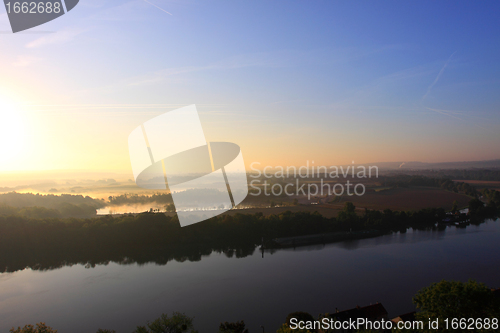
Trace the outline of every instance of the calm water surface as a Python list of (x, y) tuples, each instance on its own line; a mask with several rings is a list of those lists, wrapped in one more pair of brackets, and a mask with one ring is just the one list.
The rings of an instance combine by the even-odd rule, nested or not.
[(229, 258), (223, 254), (212, 254), (197, 262), (170, 262), (166, 265), (119, 265), (115, 263), (88, 268), (79, 265), (48, 271), (27, 270), (0, 274), (0, 332), (7, 332), (12, 327), (43, 321), (62, 333), (93, 333), (99, 328), (113, 329), (120, 333), (132, 332), (137, 325), (142, 325), (164, 313), (179, 311), (195, 317), (194, 326), (201, 332), (217, 332), (220, 321), (244, 320), (251, 333), (262, 332), (261, 325), (269, 332), (274, 332), (291, 311), (306, 311), (315, 316), (321, 313), (382, 302), (392, 317), (415, 309), (410, 299), (421, 288), (444, 279), (462, 280), (475, 279), (492, 287), (500, 287), (500, 224), (498, 220), (462, 229), (449, 227), (442, 231), (410, 231), (405, 234), (394, 234), (375, 238), (293, 250), (281, 250), (274, 253), (255, 251), (253, 255), (243, 258)]

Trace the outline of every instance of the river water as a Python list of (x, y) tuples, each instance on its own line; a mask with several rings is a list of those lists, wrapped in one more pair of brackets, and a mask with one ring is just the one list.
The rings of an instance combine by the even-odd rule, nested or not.
[(48, 271), (25, 270), (0, 274), (0, 332), (7, 332), (12, 327), (43, 321), (61, 333), (93, 333), (99, 328), (113, 329), (120, 333), (132, 332), (136, 327), (156, 318), (162, 313), (182, 312), (194, 318), (194, 326), (201, 332), (217, 332), (219, 322), (244, 320), (251, 333), (263, 332), (261, 326), (268, 332), (274, 332), (291, 311), (307, 311), (317, 318), (318, 314), (381, 302), (392, 317), (414, 310), (411, 298), (418, 290), (442, 279), (467, 281), (473, 279), (493, 287), (500, 287), (500, 223), (490, 220), (478, 226), (472, 224), (466, 228), (448, 227), (444, 230), (411, 231), (367, 239), (317, 246), (261, 253), (257, 248), (252, 255), (243, 258), (229, 257), (224, 254), (213, 253), (196, 262), (181, 262), (171, 261), (164, 265), (149, 264), (143, 265), (134, 264), (122, 265), (112, 262), (92, 268), (76, 265)]

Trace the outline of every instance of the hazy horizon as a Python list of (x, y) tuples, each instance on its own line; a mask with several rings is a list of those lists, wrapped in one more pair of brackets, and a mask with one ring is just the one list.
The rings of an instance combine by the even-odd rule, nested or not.
[[(79, 179), (93, 179), (97, 180), (106, 178), (113, 175), (123, 177), (133, 178), (133, 172), (126, 168), (121, 170), (77, 169), (69, 169), (23, 170), (6, 170), (0, 171), (0, 185), (2, 185), (2, 176), (28, 176), (28, 179), (35, 179), (38, 177), (51, 177), (59, 179), (65, 179), (68, 177), (77, 175)], [(438, 169), (470, 168), (461, 165), (464, 164), (471, 164), (473, 168), (484, 168), (481, 166), (476, 166), (485, 163), (494, 163), (493, 169), (500, 167), (500, 159), (491, 159), (489, 160), (469, 160), (447, 161), (438, 162), (416, 161), (385, 161), (358, 163), (353, 162), (342, 164), (335, 164), (331, 163), (321, 164), (316, 163), (309, 165), (309, 168), (322, 166), (331, 167), (368, 165), (375, 166), (384, 169), (395, 169), (406, 170), (402, 167), (407, 167), (413, 164), (428, 166), (434, 169), (436, 165), (449, 165)], [(274, 165), (262, 163), (258, 161), (250, 161), (247, 163), (247, 172), (252, 172), (253, 168), (261, 170), (268, 166), (272, 168), (281, 167), (293, 167), (298, 168), (306, 166), (308, 162), (310, 163), (313, 161), (305, 161), (300, 164), (278, 164)], [(254, 164), (251, 168), (249, 165), (257, 162), (260, 164)]]

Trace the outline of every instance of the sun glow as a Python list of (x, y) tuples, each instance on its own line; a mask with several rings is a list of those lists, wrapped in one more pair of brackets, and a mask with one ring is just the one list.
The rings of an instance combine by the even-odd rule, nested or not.
[(21, 114), (14, 105), (4, 100), (0, 100), (0, 168), (4, 166), (4, 164), (10, 164), (11, 161), (22, 155), (24, 146), (25, 132), (25, 126), (23, 118)]

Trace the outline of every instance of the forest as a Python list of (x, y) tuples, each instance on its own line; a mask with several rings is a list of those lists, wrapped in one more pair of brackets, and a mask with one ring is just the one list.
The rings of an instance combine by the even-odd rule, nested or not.
[[(378, 233), (405, 232), (408, 228), (419, 229), (433, 228), (447, 216), (443, 208), (428, 208), (415, 211), (370, 210), (366, 209), (363, 214), (357, 213), (353, 203), (347, 201), (337, 217), (327, 218), (316, 212), (285, 212), (277, 215), (251, 214), (220, 215), (203, 222), (181, 228), (176, 215), (168, 216), (162, 213), (147, 213), (87, 218), (58, 218), (52, 217), (34, 218), (18, 215), (0, 215), (0, 271), (11, 272), (27, 268), (44, 270), (57, 268), (69, 264), (79, 264), (91, 266), (112, 261), (124, 264), (154, 262), (158, 264), (166, 264), (169, 260), (184, 261), (200, 261), (203, 255), (208, 255), (214, 251), (231, 256), (243, 257), (253, 254), (256, 248), (276, 238), (332, 233), (342, 233), (347, 237), (354, 231), (378, 231)], [(486, 218), (497, 216), (500, 205), (500, 193), (496, 191), (489, 191), (490, 201), (486, 206), (478, 199), (471, 199), (469, 206), (471, 223), (480, 223)]]

